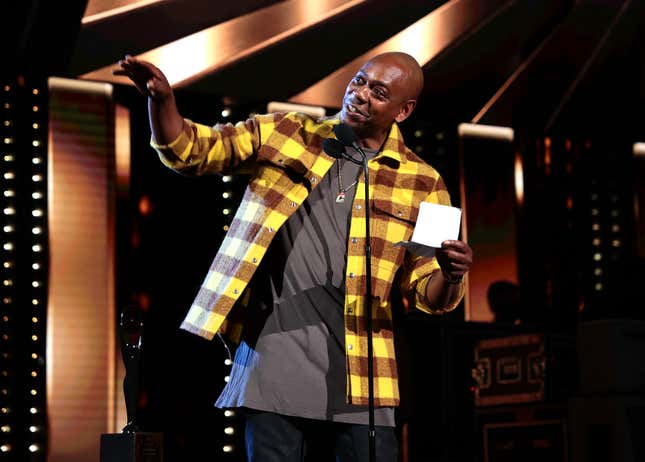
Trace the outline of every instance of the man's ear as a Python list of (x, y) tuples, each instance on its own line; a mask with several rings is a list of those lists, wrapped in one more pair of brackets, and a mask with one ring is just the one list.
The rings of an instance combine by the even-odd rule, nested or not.
[(397, 123), (401, 123), (410, 116), (416, 106), (417, 101), (414, 99), (410, 99), (403, 103), (395, 119)]

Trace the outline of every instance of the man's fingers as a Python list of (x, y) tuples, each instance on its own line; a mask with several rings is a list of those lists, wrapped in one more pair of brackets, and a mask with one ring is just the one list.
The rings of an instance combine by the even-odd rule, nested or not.
[(161, 70), (151, 63), (143, 60), (139, 60), (131, 56), (127, 55), (118, 62), (119, 67), (112, 71), (114, 75), (125, 76), (130, 79), (141, 93), (147, 96), (155, 98), (163, 98), (172, 93), (171, 88), (166, 78)]
[(453, 261), (468, 263), (471, 259), (470, 255), (461, 251), (456, 250), (438, 249), (437, 254), (446, 259)]
[(124, 67), (130, 67), (133, 71), (144, 74), (151, 76), (159, 77), (160, 73), (159, 69), (151, 63), (146, 61), (141, 60), (131, 57), (126, 57), (123, 63)]
[(469, 265), (461, 263), (454, 262), (450, 262), (446, 265), (447, 267), (445, 268), (441, 268), (445, 271), (456, 272), (464, 273), (468, 271), (469, 269)]
[(156, 89), (154, 81), (154, 79), (149, 79), (146, 83), (146, 87), (151, 96), (155, 96), (156, 94)]

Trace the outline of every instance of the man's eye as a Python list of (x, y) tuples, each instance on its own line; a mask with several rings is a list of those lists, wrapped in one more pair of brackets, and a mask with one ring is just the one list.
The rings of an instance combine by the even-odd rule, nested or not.
[(363, 77), (355, 77), (354, 81), (358, 84), (362, 84), (364, 82), (362, 78)]

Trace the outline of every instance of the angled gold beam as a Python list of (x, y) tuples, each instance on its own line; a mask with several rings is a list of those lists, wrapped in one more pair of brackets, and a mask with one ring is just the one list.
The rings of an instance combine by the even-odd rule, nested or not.
[(448, 2), (378, 46), (365, 53), (302, 92), (290, 98), (290, 102), (328, 107), (338, 107), (341, 101), (345, 87), (349, 81), (365, 61), (378, 54), (390, 51), (401, 51), (412, 55), (423, 67), (445, 50), (457, 40), (481, 24), (483, 18), (489, 17), (498, 11), (501, 7), (510, 5), (513, 1), (495, 0), (453, 0)]
[(616, 27), (626, 14), (632, 3), (632, 0), (626, 0), (616, 14), (589, 56), (585, 62), (581, 70), (567, 89), (564, 95), (553, 112), (548, 119), (545, 130), (548, 131), (554, 126), (559, 116), (584, 78), (587, 76), (594, 63), (598, 60), (599, 56), (605, 49), (610, 38), (615, 31)]
[[(172, 87), (185, 86), (205, 75), (219, 70), (286, 38), (357, 6), (367, 0), (287, 0), (230, 20), (152, 50), (137, 56), (138, 58), (149, 61), (158, 66), (165, 73)], [(116, 63), (82, 75), (83, 79), (96, 80), (124, 84), (129, 84), (129, 80), (123, 77), (112, 75), (112, 70), (116, 67)], [(129, 50), (123, 50), (124, 55)]]
[(83, 25), (93, 23), (114, 16), (128, 13), (128, 12), (151, 5), (165, 0), (143, 0), (135, 1), (132, 0), (128, 1), (113, 1), (114, 6), (110, 8), (103, 8), (104, 2), (89, 1), (85, 14), (81, 21)]
[[(622, 0), (618, 2), (605, 2), (601, 7), (592, 0), (580, 0), (575, 2), (567, 17), (554, 27), (496, 92), (473, 118), (470, 122), (478, 124), (482, 123), (508, 125), (526, 122), (529, 106), (532, 125), (544, 123), (543, 130), (551, 128), (561, 112), (604, 48), (608, 38), (631, 4), (631, 0)], [(548, 68), (557, 79), (544, 82), (540, 89), (540, 98), (534, 97), (537, 93), (530, 90), (532, 81), (539, 72)], [(567, 65), (558, 68), (551, 63), (557, 58)], [(580, 23), (585, 23), (585, 34), (580, 34)]]

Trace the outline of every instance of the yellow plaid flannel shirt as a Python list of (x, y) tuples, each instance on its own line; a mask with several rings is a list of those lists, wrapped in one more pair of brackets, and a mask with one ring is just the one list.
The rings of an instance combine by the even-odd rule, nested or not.
[[(245, 290), (277, 231), (317, 185), (335, 161), (321, 149), (324, 138), (334, 137), (333, 128), (340, 121), (336, 118), (314, 119), (302, 113), (278, 113), (254, 117), (244, 122), (209, 127), (185, 120), (183, 132), (169, 145), (152, 144), (165, 165), (184, 174), (229, 173), (247, 172), (252, 174), (248, 187), (223, 242), (181, 327), (210, 340), (218, 331), (238, 337), (243, 326)], [(425, 289), (431, 274), (439, 268), (437, 260), (414, 256), (393, 243), (410, 239), (421, 202), (426, 201), (449, 205), (450, 199), (444, 183), (437, 172), (406, 148), (397, 125), (393, 124), (381, 151), (369, 162), (372, 247), (372, 298), (375, 406), (397, 406), (399, 401), (398, 384), (389, 296), (395, 274), (402, 265), (401, 289), (420, 310), (433, 312), (425, 298)], [(367, 341), (364, 296), (366, 287), (364, 247), (365, 231), (365, 208), (364, 181), (360, 178), (354, 199), (347, 247), (346, 290), (344, 307), (347, 384), (347, 399), (350, 404), (366, 405), (368, 401), (367, 365)], [(438, 311), (448, 311), (457, 306), (456, 302)]]

